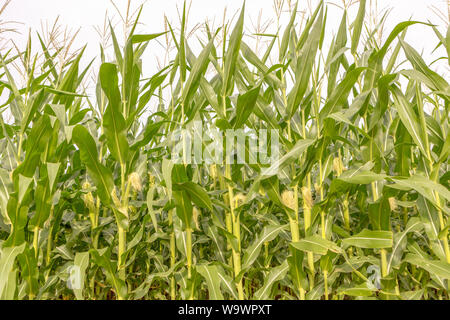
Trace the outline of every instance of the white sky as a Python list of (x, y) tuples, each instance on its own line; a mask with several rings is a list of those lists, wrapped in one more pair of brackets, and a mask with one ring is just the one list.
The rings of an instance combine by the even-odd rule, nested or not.
[[(99, 37), (95, 30), (95, 26), (103, 27), (106, 11), (116, 25), (121, 21), (110, 0), (13, 0), (10, 5), (0, 18), (0, 22), (12, 20), (23, 23), (15, 26), (22, 34), (10, 34), (9, 37), (15, 41), (20, 48), (24, 48), (28, 30), (41, 31), (43, 25), (51, 25), (59, 15), (59, 23), (73, 31), (80, 30), (74, 46), (78, 47), (88, 44), (85, 56), (85, 63), (99, 54)], [(450, 0), (378, 0), (378, 11), (388, 8), (392, 9), (388, 17), (384, 39), (398, 22), (410, 19), (424, 21), (428, 20), (440, 26), (441, 30), (445, 34), (448, 15), (439, 18), (432, 8), (436, 8), (442, 12), (447, 13)], [(166, 14), (173, 27), (179, 27), (179, 22), (177, 9), (182, 7), (183, 0), (147, 0), (140, 20), (142, 23), (137, 30), (141, 33), (156, 33), (164, 30), (164, 14)], [(224, 10), (227, 6), (227, 15), (230, 19), (240, 8), (243, 1), (239, 0), (192, 0), (188, 20), (188, 30), (192, 29), (195, 25), (206, 20), (213, 21), (216, 27), (221, 25)], [(406, 40), (422, 53), (427, 62), (431, 63), (441, 52), (431, 54), (438, 42), (431, 28), (418, 25), (410, 27)], [(273, 9), (273, 0), (246, 0), (246, 34), (251, 34), (261, 12), (262, 22), (272, 19), (273, 23), (266, 32), (274, 33), (276, 29), (275, 16)], [(154, 57), (144, 60), (144, 71), (146, 77), (155, 72), (155, 56), (163, 60), (163, 52), (160, 46), (156, 43), (148, 49)], [(330, 4), (327, 24), (330, 34), (336, 34), (343, 10)], [(318, 0), (299, 0), (299, 10), (307, 10), (309, 1), (314, 8)], [(449, 75), (448, 64), (437, 64), (434, 68), (438, 70), (440, 74)], [(126, 10), (126, 0), (114, 0), (123, 15)], [(349, 10), (350, 21), (354, 20), (358, 5), (354, 5)], [(282, 16), (281, 25), (286, 25), (290, 15), (285, 12)], [(189, 40), (190, 45), (194, 48), (198, 40), (194, 37)], [(132, 7), (136, 8), (140, 1), (134, 0)], [(343, 0), (333, 0), (332, 2), (342, 5)], [(38, 42), (34, 40), (34, 48), (39, 49)], [(6, 0), (0, 0), (1, 4)]]

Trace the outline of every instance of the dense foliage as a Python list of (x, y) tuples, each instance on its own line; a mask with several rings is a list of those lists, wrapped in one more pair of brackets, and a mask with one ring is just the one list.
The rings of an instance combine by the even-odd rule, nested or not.
[[(327, 6), (322, 2), (302, 24), (294, 7), (289, 23), (273, 36), (263, 54), (254, 53), (243, 37), (245, 8), (233, 23), (212, 31), (206, 23), (208, 42), (201, 42), (202, 50), (197, 56), (190, 48), (185, 33), (185, 10), (179, 33), (167, 22), (167, 33), (137, 34), (133, 25), (123, 46), (119, 44), (112, 26), (110, 30), (115, 59), (107, 62), (102, 47), (95, 98), (88, 97), (81, 84), (91, 66), (80, 68), (83, 50), (62, 64), (39, 37), (39, 53), (32, 55), (31, 38), (25, 50), (2, 53), (0, 90), (8, 99), (3, 103), (0, 131), (0, 299), (425, 299), (449, 299), (450, 260), (449, 239), (449, 153), (450, 149), (449, 118), (450, 87), (444, 76), (433, 71), (418, 51), (405, 41), (406, 31), (424, 27), (434, 30), (437, 47), (450, 54), (450, 31), (443, 35), (435, 25), (412, 21), (400, 22), (380, 44), (376, 37), (381, 24), (370, 30), (365, 22), (366, 0), (360, 0), (357, 16), (350, 18), (345, 11), (333, 38), (325, 29)], [(227, 129), (277, 129), (280, 133), (281, 154), (279, 174), (261, 175), (266, 165), (173, 163), (169, 136), (179, 128), (189, 127), (194, 121), (202, 121), (206, 126)], [(169, 36), (177, 48), (177, 57), (150, 78), (143, 77), (141, 57), (149, 42)], [(23, 87), (14, 79), (13, 63), (21, 65), (27, 80)], [(228, 39), (218, 45), (217, 38)]]

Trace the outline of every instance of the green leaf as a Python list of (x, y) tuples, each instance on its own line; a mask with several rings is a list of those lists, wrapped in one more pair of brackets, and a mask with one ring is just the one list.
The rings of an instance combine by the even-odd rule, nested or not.
[(287, 111), (289, 120), (295, 114), (307, 90), (318, 48), (323, 24), (323, 8), (321, 7), (319, 16), (316, 21), (301, 51), (301, 53), (298, 57), (296, 67), (296, 81), (293, 88), (289, 94), (288, 97)]
[(298, 1), (297, 1), (293, 10), (292, 11), (291, 17), (289, 22), (286, 27), (285, 31), (284, 31), (280, 47), (279, 56), (279, 61), (283, 61), (286, 55), (287, 50), (289, 42), (292, 32), (292, 28), (295, 21), (298, 5)]
[(390, 229), (390, 216), (391, 210), (390, 206), (389, 201), (386, 197), (381, 197), (377, 202), (369, 204), (368, 211), (369, 219), (374, 230), (378, 230), (389, 231)]
[(419, 193), (431, 202), (437, 207), (444, 211), (448, 212), (447, 208), (440, 203), (440, 207), (436, 198), (436, 194), (443, 198), (447, 201), (450, 201), (450, 191), (446, 187), (423, 176), (417, 174), (406, 179), (399, 177), (394, 177), (390, 178), (396, 183), (394, 184), (403, 187), (407, 189), (413, 189)]
[(160, 33), (148, 34), (132, 35), (131, 38), (131, 42), (134, 44), (145, 42), (147, 42), (167, 33), (168, 32), (162, 32)]
[(450, 265), (446, 262), (435, 260), (430, 260), (422, 257), (416, 254), (411, 253), (406, 256), (404, 261), (424, 269), (430, 273), (438, 277), (445, 279), (450, 280)]
[(276, 89), (284, 87), (283, 83), (275, 75), (271, 73), (272, 68), (269, 69), (265, 64), (265, 63), (258, 58), (257, 54), (254, 53), (246, 43), (242, 41), (240, 46), (241, 48), (242, 56), (249, 62), (257, 68), (264, 78), (264, 81), (268, 83), (272, 87)]
[(3, 244), (4, 247), (18, 246), (22, 244), (25, 240), (25, 233), (24, 229), (27, 223), (27, 219), (28, 211), (29, 210), (28, 206), (22, 206), (18, 203), (17, 196), (13, 194), (9, 198), (7, 205), (7, 213), (12, 226), (12, 229), (7, 240)]
[(221, 292), (220, 287), (221, 280), (219, 276), (219, 272), (217, 266), (211, 265), (201, 264), (203, 265), (197, 265), (196, 268), (197, 272), (201, 274), (205, 279), (208, 287), (209, 299), (214, 300), (223, 300), (224, 298)]
[(376, 54), (378, 59), (382, 60), (387, 52), (388, 49), (390, 45), (401, 32), (410, 26), (416, 24), (420, 24), (429, 25), (427, 24), (422, 22), (416, 21), (406, 21), (397, 24), (388, 37), (385, 43), (381, 49)]
[(75, 295), (77, 300), (84, 300), (83, 292), (86, 274), (86, 269), (88, 268), (90, 260), (89, 259), (89, 252), (77, 252), (75, 255), (74, 261), (74, 265), (77, 269), (77, 275), (81, 276), (78, 280), (80, 287), (74, 288), (74, 293)]
[(155, 186), (151, 186), (148, 191), (147, 194), (146, 200), (148, 211), (151, 217), (154, 228), (157, 233), (159, 231), (158, 224), (154, 208), (153, 206), (154, 200)]
[[(374, 50), (369, 58), (368, 63), (370, 67), (367, 71), (365, 78), (364, 87), (363, 91), (367, 91), (372, 89), (374, 85), (381, 73), (382, 66), (384, 58), (391, 44), (399, 34), (403, 32), (406, 28), (410, 26), (422, 22), (412, 21), (407, 21), (397, 24), (396, 27), (391, 32), (382, 48), (379, 50)], [(393, 57), (397, 56), (398, 52), (395, 51)], [(391, 72), (390, 68), (387, 72)]]
[(279, 191), (279, 181), (277, 176), (273, 176), (267, 179), (261, 180), (261, 185), (264, 189), (268, 195), (269, 199), (282, 208), (284, 208), (288, 214), (292, 215), (294, 210), (293, 210), (285, 206), (284, 205), (281, 198)]
[(304, 238), (297, 242), (292, 242), (291, 245), (294, 248), (306, 252), (312, 252), (316, 254), (322, 255), (326, 255), (329, 251), (337, 253), (341, 253), (342, 249), (333, 242), (325, 239), (317, 235), (313, 235)]
[(77, 88), (79, 83), (79, 63), (86, 47), (85, 45), (79, 52), (75, 59), (71, 61), (69, 69), (65, 73), (63, 78), (58, 80), (58, 85), (56, 89), (65, 93), (59, 94), (55, 94), (52, 103), (65, 105), (65, 110), (69, 109), (75, 99), (75, 95), (69, 95), (66, 93), (76, 93)]
[(350, 296), (363, 297), (368, 297), (373, 295), (376, 290), (376, 288), (368, 288), (367, 284), (363, 282), (363, 284), (348, 288), (343, 288), (337, 291), (340, 294), (346, 295)]
[(122, 164), (126, 163), (129, 145), (126, 136), (126, 123), (121, 109), (122, 105), (121, 101), (122, 101), (118, 85), (118, 80), (117, 69), (115, 65), (110, 63), (103, 63), (100, 68), (100, 81), (102, 88), (108, 99), (108, 105), (103, 116), (103, 124), (105, 135), (107, 139), (108, 146), (114, 158)]
[(445, 45), (447, 52), (447, 56), (449, 61), (448, 62), (450, 66), (450, 24), (447, 29), (447, 31), (445, 41)]
[(18, 202), (21, 203), (22, 203), (22, 199), (23, 201), (25, 195), (28, 190), (30, 185), (33, 180), (33, 178), (26, 177), (20, 174), (19, 175), (19, 183)]
[(352, 38), (351, 51), (352, 54), (355, 54), (357, 49), (361, 34), (364, 20), (366, 4), (366, 0), (360, 0), (359, 8), (358, 11), (356, 19), (353, 26)]
[(388, 275), (392, 268), (397, 266), (401, 263), (402, 259), (402, 254), (406, 246), (407, 240), (407, 235), (411, 232), (416, 232), (420, 231), (423, 227), (423, 223), (418, 218), (414, 217), (409, 220), (405, 229), (403, 232), (397, 233), (394, 234), (394, 243), (392, 251), (388, 259), (387, 266)]
[(430, 89), (436, 91), (445, 92), (450, 96), (450, 90), (448, 82), (442, 77), (428, 67), (420, 54), (416, 50), (401, 39), (399, 40), (407, 58), (416, 70), (421, 73), (424, 77), (428, 79), (431, 85)]
[(234, 85), (232, 85), (236, 67), (239, 55), (240, 47), (241, 42), (243, 34), (244, 23), (245, 1), (238, 19), (230, 37), (229, 44), (225, 57), (224, 62), (224, 75), (223, 88), (222, 95), (230, 95), (233, 90)]
[(372, 182), (382, 180), (388, 176), (386, 176), (381, 174), (377, 174), (369, 170), (371, 170), (374, 166), (374, 162), (370, 161), (356, 169), (352, 169), (344, 171), (344, 173), (340, 176), (338, 180), (344, 181), (348, 183), (359, 184), (368, 184)]
[(47, 170), (49, 186), (51, 190), (53, 190), (58, 172), (60, 167), (61, 163), (55, 163), (47, 162)]
[(303, 152), (311, 145), (316, 141), (312, 139), (299, 139), (296, 143), (285, 155), (273, 163), (272, 163), (270, 167), (263, 170), (261, 174), (261, 178), (264, 177), (268, 177), (273, 175), (280, 171), (295, 160), (299, 158), (300, 154)]
[(424, 223), (426, 233), (431, 240), (439, 240), (439, 230), (440, 232), (439, 220), (437, 210), (432, 204), (432, 203), (423, 196), (419, 194), (417, 201), (417, 206), (421, 221)]
[(45, 223), (48, 219), (50, 214), (51, 202), (52, 198), (50, 186), (47, 178), (39, 180), (35, 192), (36, 211), (33, 217), (30, 221), (30, 225), (33, 227), (37, 227), (41, 229), (43, 228)]
[(35, 93), (32, 97), (32, 98), (30, 102), (28, 102), (27, 107), (26, 113), (22, 121), (20, 132), (23, 134), (31, 122), (36, 113), (40, 108), (44, 102), (45, 94), (44, 89), (42, 89)]
[(107, 281), (111, 284), (115, 291), (116, 295), (122, 299), (126, 299), (128, 295), (128, 291), (126, 283), (121, 279), (118, 276), (117, 262), (111, 260), (110, 254), (109, 250), (101, 250), (90, 249), (89, 253), (93, 260), (95, 264), (104, 269), (106, 276)]
[(275, 239), (282, 230), (286, 229), (286, 225), (279, 225), (275, 226), (266, 226), (263, 230), (249, 247), (244, 251), (244, 255), (242, 263), (242, 269), (245, 270), (252, 265), (259, 255), (262, 246), (265, 242), (269, 242)]
[(250, 115), (251, 115), (256, 104), (257, 99), (259, 95), (260, 90), (260, 86), (255, 87), (249, 90), (243, 94), (238, 96), (236, 112), (236, 117), (234, 125), (235, 129), (241, 128), (245, 123)]
[(238, 295), (236, 291), (236, 286), (232, 278), (226, 274), (222, 268), (218, 266), (217, 268), (218, 272), (218, 277), (220, 278), (222, 286), (233, 298), (237, 300), (238, 299)]
[(424, 292), (423, 288), (422, 290), (417, 290), (401, 292), (400, 295), (403, 301), (404, 300), (422, 300), (422, 297), (424, 293)]
[(178, 51), (178, 61), (180, 69), (180, 73), (181, 81), (185, 81), (186, 77), (186, 57), (185, 38), (186, 16), (186, 1), (184, 1), (183, 6), (183, 11), (182, 16), (180, 37)]
[(424, 156), (428, 154), (425, 147), (425, 137), (422, 136), (423, 129), (421, 129), (419, 120), (418, 116), (413, 109), (412, 105), (408, 101), (401, 91), (395, 86), (392, 86), (392, 91), (394, 100), (394, 104), (396, 108), (400, 118), (403, 124)]
[(333, 53), (332, 55), (333, 59), (329, 67), (328, 78), (328, 94), (330, 95), (334, 89), (337, 75), (341, 64), (344, 58), (345, 58), (344, 53), (346, 49), (347, 39), (347, 12), (345, 9), (344, 11), (339, 29), (331, 52)]
[(362, 248), (378, 249), (385, 248), (391, 248), (393, 244), (393, 235), (391, 231), (373, 231), (366, 229), (354, 236), (344, 239), (343, 242), (345, 244)]
[(172, 172), (174, 165), (174, 163), (170, 160), (166, 158), (164, 158), (162, 162), (162, 173), (168, 192), (168, 198), (171, 199), (172, 197)]
[(319, 120), (321, 123), (332, 113), (339, 111), (343, 104), (343, 103), (347, 101), (349, 93), (357, 81), (361, 74), (366, 68), (362, 67), (358, 67), (348, 72), (344, 78), (334, 90), (323, 107), (320, 111), (319, 116)]
[(181, 190), (187, 193), (189, 197), (198, 207), (202, 208), (206, 208), (210, 210), (212, 210), (213, 209), (211, 201), (208, 194), (207, 193), (201, 186), (195, 183), (191, 182), (186, 182), (182, 183), (178, 183), (174, 185), (174, 189), (175, 189)]
[(190, 72), (189, 77), (184, 88), (183, 93), (182, 99), (184, 104), (186, 105), (191, 102), (192, 98), (199, 88), (201, 79), (203, 78), (207, 69), (209, 62), (209, 56), (213, 47), (214, 43), (212, 38), (209, 43), (205, 46), (199, 56), (195, 61), (192, 67)]
[(183, 223), (183, 227), (186, 228), (190, 228), (191, 226), (193, 214), (193, 210), (190, 197), (189, 196), (186, 191), (174, 191), (173, 194), (176, 206), (176, 211), (177, 215), (181, 220)]
[(303, 267), (304, 253), (301, 251), (294, 248), (290, 249), (291, 255), (287, 259), (290, 269), (290, 273), (291, 277), (296, 289), (303, 288), (307, 288), (307, 276), (305, 271)]
[(12, 271), (14, 267), (14, 263), (17, 256), (23, 252), (25, 247), (25, 243), (19, 246), (9, 247), (3, 247), (0, 252), (1, 253), (0, 258), (0, 297), (2, 296), (3, 292), (6, 288), (7, 283)]
[(52, 130), (49, 115), (42, 115), (33, 125), (33, 127), (29, 133), (25, 148), (26, 154), (24, 161), (20, 165), (14, 172), (14, 177), (19, 173), (27, 177), (32, 177), (35, 173), (36, 168), (39, 164), (41, 154), (45, 148), (47, 148), (48, 143), (52, 134)]
[(269, 298), (272, 288), (277, 281), (279, 281), (283, 280), (289, 268), (287, 261), (284, 262), (284, 263), (278, 266), (271, 269), (269, 273), (265, 279), (264, 284), (259, 290), (255, 292), (255, 299), (258, 300), (265, 300)]
[(97, 193), (106, 206), (110, 203), (112, 190), (113, 192), (114, 183), (111, 171), (99, 162), (99, 158), (96, 145), (94, 140), (86, 128), (80, 125), (76, 125), (73, 131), (73, 139), (80, 150), (81, 159), (86, 166), (89, 174), (93, 180), (97, 188)]

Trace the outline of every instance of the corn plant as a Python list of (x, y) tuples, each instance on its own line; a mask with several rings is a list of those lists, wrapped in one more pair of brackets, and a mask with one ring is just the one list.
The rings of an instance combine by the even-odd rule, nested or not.
[[(450, 85), (406, 40), (406, 34), (417, 28), (429, 28), (436, 36), (437, 49), (445, 55), (440, 60), (450, 63), (450, 28), (445, 35), (431, 22), (407, 21), (398, 23), (384, 40), (376, 39), (384, 21), (371, 28), (366, 22), (367, 1), (361, 0), (355, 18), (345, 8), (334, 36), (327, 32), (327, 4), (322, 0), (306, 19), (300, 17), (297, 3), (290, 7), (291, 18), (284, 27), (277, 18), (277, 34), (258, 34), (270, 40), (256, 52), (245, 35), (245, 2), (235, 20), (216, 28), (205, 22), (205, 39), (199, 38), (200, 53), (195, 53), (189, 39), (186, 4), (182, 9), (179, 29), (166, 19), (166, 28), (155, 33), (137, 33), (140, 10), (127, 32), (124, 43), (120, 43), (112, 24), (108, 25), (114, 58), (107, 60), (106, 47), (100, 45), (99, 68), (92, 62), (81, 68), (84, 48), (65, 60), (58, 59), (59, 50), (48, 46), (39, 34), (37, 46), (30, 35), (25, 50), (2, 50), (0, 92), (7, 97), (1, 104), (0, 209), (0, 299), (265, 299), (306, 300), (381, 299), (386, 300), (449, 299), (450, 261), (449, 236), (449, 160), (450, 152), (449, 115)], [(192, 161), (189, 137), (175, 134), (183, 129), (194, 130), (194, 148), (205, 154), (211, 151), (195, 124), (225, 132), (229, 130), (265, 130), (279, 133), (280, 153), (276, 163), (234, 163), (235, 153), (225, 154), (228, 160), (214, 163)], [(149, 45), (164, 38), (177, 50), (170, 62), (150, 77), (143, 76), (142, 60)], [(96, 74), (95, 92), (91, 94), (82, 86), (93, 68)], [(173, 157), (173, 138), (181, 142), (183, 156), (176, 162)], [(13, 68), (18, 66), (24, 75), (23, 85), (17, 81)], [(244, 154), (248, 160), (251, 148), (245, 143)]]

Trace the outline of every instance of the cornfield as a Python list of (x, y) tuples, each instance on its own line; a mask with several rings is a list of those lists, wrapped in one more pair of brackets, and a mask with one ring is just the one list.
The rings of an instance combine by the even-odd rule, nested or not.
[[(284, 8), (292, 15), (287, 25), (279, 25), (277, 34), (261, 33), (254, 35), (265, 41), (255, 51), (245, 36), (245, 3), (233, 20), (218, 27), (205, 22), (201, 27), (206, 37), (188, 41), (186, 3), (181, 10), (179, 27), (167, 22), (157, 33), (137, 33), (140, 10), (129, 26), (124, 43), (120, 42), (111, 23), (106, 28), (114, 57), (108, 60), (105, 46), (100, 44), (99, 69), (92, 63), (82, 67), (84, 48), (72, 55), (49, 45), (42, 34), (33, 42), (31, 35), (25, 48), (2, 49), (0, 60), (1, 125), (0, 130), (0, 299), (102, 299), (323, 300), (379, 299), (384, 300), (449, 300), (450, 277), (449, 229), (450, 225), (449, 116), (450, 87), (444, 71), (433, 71), (435, 61), (425, 61), (420, 52), (405, 41), (406, 34), (423, 27), (434, 31), (436, 48), (445, 54), (438, 61), (450, 64), (450, 28), (413, 20), (400, 22), (384, 37), (380, 37), (384, 16), (375, 25), (368, 23), (368, 0), (359, 0), (357, 16), (349, 15), (345, 6), (340, 25), (327, 27), (328, 4), (322, 1), (308, 13), (300, 14), (296, 3)], [(173, 160), (173, 136), (181, 129), (191, 129), (200, 122), (206, 129), (279, 132), (279, 155), (276, 172), (267, 171), (274, 163), (194, 162), (187, 158), (183, 135), (183, 160)], [(177, 53), (150, 78), (142, 72), (142, 56), (150, 42), (170, 42)], [(96, 75), (94, 93), (88, 92), (85, 85), (91, 71)], [(244, 157), (249, 158), (250, 142), (244, 144)], [(207, 143), (201, 142), (199, 152), (209, 151)], [(194, 143), (202, 138), (201, 132), (195, 132)], [(190, 49), (195, 41), (201, 52)], [(234, 152), (226, 155), (233, 160), (238, 156)], [(17, 80), (17, 68), (25, 80)]]

